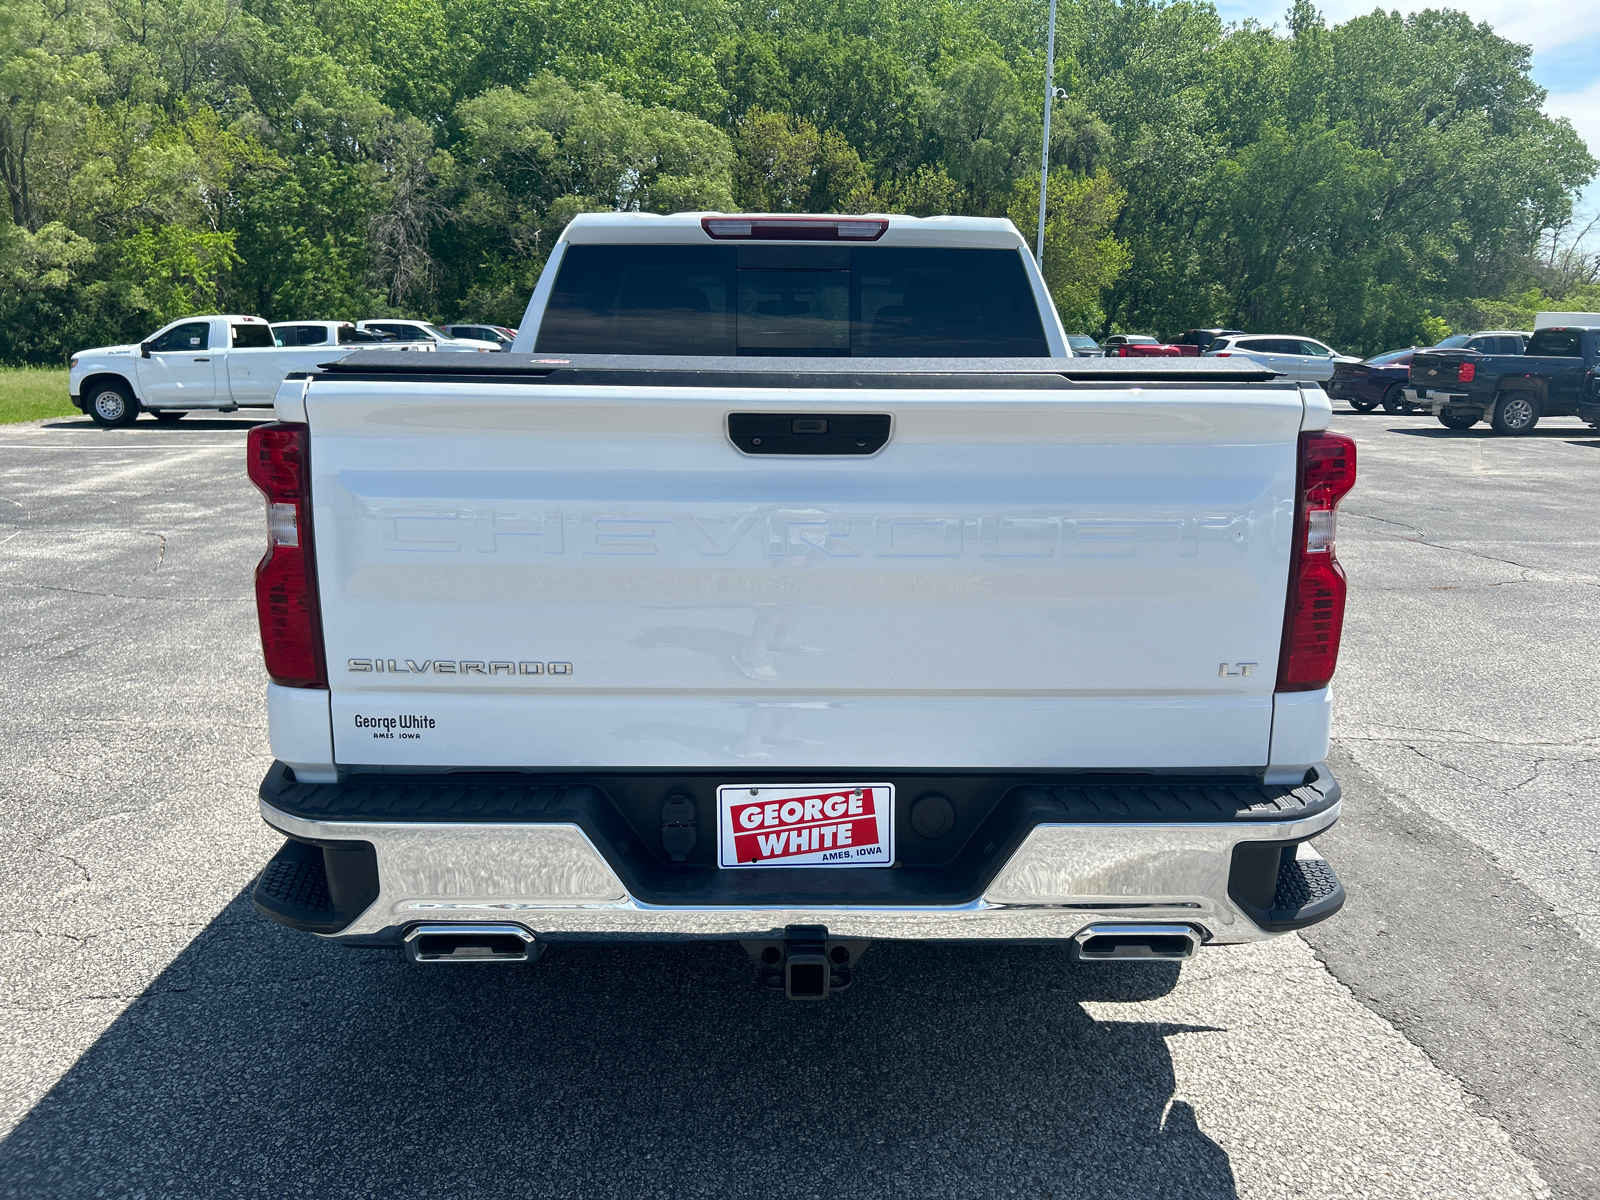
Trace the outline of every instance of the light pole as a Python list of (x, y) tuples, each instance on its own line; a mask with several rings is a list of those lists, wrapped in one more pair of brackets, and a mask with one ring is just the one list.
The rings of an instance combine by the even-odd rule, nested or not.
[(1050, 0), (1047, 42), (1046, 85), (1045, 91), (1039, 211), (1036, 245), (1036, 259), (1042, 272), (1045, 229), (1047, 187), (1049, 162), (1051, 108), (1058, 94), (1065, 96), (1065, 89), (1057, 89), (1053, 83), (1053, 59), (1056, 22), (1056, 0)]

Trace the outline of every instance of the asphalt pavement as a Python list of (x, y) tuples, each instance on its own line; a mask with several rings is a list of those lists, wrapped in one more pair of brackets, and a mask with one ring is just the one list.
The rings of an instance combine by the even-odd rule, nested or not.
[(791, 1004), (758, 988), (742, 951), (729, 946), (555, 947), (534, 967), (413, 968), (390, 952), (349, 951), (264, 922), (247, 901), (254, 874), (279, 842), (257, 819), (254, 791), (269, 761), (249, 572), (263, 544), (260, 499), (243, 476), (243, 416), (103, 431), (77, 419), (0, 428), (0, 1196), (466, 1196), (1589, 1197), (1600, 1195), (1600, 804), (1595, 786), (1600, 566), (1600, 434), (1563, 420), (1521, 441), (1445, 431), (1423, 417), (1337, 416), (1361, 444), (1362, 481), (1346, 503), (1339, 545), (1353, 589), (1337, 695), (1335, 769), (1345, 786), (1346, 820), (1319, 842), (1351, 888), (1347, 910), (1306, 937), (1204, 952), (1188, 965), (1073, 966), (1058, 948), (875, 945), (859, 963), (853, 988), (821, 1005)]

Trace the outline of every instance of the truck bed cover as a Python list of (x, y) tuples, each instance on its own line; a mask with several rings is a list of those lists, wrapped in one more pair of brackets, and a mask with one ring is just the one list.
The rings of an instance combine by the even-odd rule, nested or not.
[(321, 366), (318, 375), (343, 379), (434, 382), (444, 380), (620, 386), (866, 388), (1060, 388), (1063, 384), (1136, 383), (1144, 385), (1259, 383), (1280, 377), (1268, 367), (1242, 359), (954, 358), (687, 357), (683, 356), (504, 354), (396, 362), (392, 353), (364, 351)]

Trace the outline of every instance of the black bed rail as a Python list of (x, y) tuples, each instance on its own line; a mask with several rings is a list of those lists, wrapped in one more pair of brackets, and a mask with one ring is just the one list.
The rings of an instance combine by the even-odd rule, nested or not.
[(399, 355), (387, 350), (369, 350), (321, 365), (309, 378), (398, 382), (502, 382), (531, 384), (675, 387), (729, 387), (863, 389), (1058, 389), (1064, 386), (1133, 383), (1153, 386), (1268, 382), (1279, 378), (1276, 372), (1245, 359), (957, 358), (810, 358), (523, 354), (469, 354)]

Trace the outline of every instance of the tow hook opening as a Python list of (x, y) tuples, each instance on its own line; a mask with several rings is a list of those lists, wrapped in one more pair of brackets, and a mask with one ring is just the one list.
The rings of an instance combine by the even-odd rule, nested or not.
[(421, 963), (472, 962), (532, 962), (542, 954), (544, 946), (532, 933), (518, 925), (502, 924), (489, 925), (444, 924), (414, 926), (406, 935), (404, 941), (407, 954), (411, 961)]
[(740, 943), (758, 967), (758, 979), (764, 987), (782, 991), (790, 1000), (822, 1000), (851, 986), (851, 968), (870, 943), (856, 939), (830, 939), (824, 926), (787, 926), (782, 940), (745, 940)]
[(1192, 958), (1202, 939), (1193, 927), (1182, 925), (1126, 925), (1108, 924), (1090, 926), (1080, 931), (1074, 938), (1074, 957), (1081, 961), (1157, 960), (1178, 961)]

